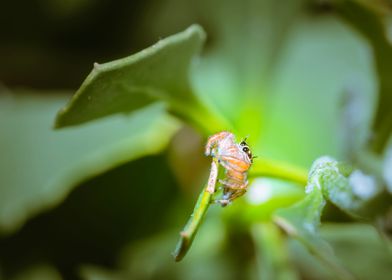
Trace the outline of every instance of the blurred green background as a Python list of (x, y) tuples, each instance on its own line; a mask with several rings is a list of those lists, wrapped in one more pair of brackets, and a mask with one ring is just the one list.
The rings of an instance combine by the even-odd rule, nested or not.
[[(296, 240), (287, 236), (270, 221), (275, 209), (292, 205), (304, 197), (304, 186), (277, 179), (259, 178), (254, 181), (247, 195), (225, 209), (212, 205), (189, 253), (181, 263), (174, 263), (172, 256), (179, 232), (189, 216), (198, 194), (208, 177), (209, 160), (202, 155), (207, 133), (166, 112), (161, 104), (153, 104), (130, 114), (116, 115), (76, 127), (52, 130), (57, 112), (80, 86), (95, 62), (103, 63), (135, 53), (170, 35), (181, 31), (194, 23), (200, 24), (208, 35), (200, 57), (192, 64), (191, 83), (198, 98), (211, 110), (231, 124), (240, 137), (248, 136), (254, 155), (282, 161), (307, 170), (315, 159), (326, 154), (345, 160), (385, 180), (390, 198), (392, 161), (390, 133), (392, 125), (392, 63), (390, 1), (305, 0), (279, 1), (268, 0), (214, 1), (149, 0), (145, 1), (109, 0), (18, 0), (0, 2), (0, 279), (335, 279), (336, 275)], [(327, 204), (322, 219), (321, 236), (330, 243), (339, 262), (353, 274), (355, 279), (389, 279), (392, 272), (392, 248), (388, 239), (392, 231), (392, 208), (377, 217), (383, 232), (381, 236), (371, 222), (358, 221), (331, 204)]]

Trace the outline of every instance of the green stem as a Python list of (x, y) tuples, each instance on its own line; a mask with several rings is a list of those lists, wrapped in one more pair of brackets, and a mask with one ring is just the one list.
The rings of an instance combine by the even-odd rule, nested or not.
[(203, 189), (199, 197), (192, 214), (190, 218), (184, 228), (180, 233), (180, 238), (178, 242), (175, 250), (172, 254), (176, 262), (181, 261), (189, 249), (195, 236), (204, 216), (205, 216), (211, 201), (212, 194), (208, 190), (207, 192), (208, 186), (207, 184)]
[(180, 102), (175, 100), (171, 100), (167, 101), (171, 108), (171, 113), (172, 113), (192, 126), (197, 128), (201, 132), (206, 135), (210, 135), (223, 130), (233, 130), (233, 126), (229, 120), (228, 120), (222, 115), (217, 112), (212, 110), (201, 101), (191, 92), (189, 95), (194, 96), (189, 100)]
[(254, 161), (254, 163), (249, 171), (249, 177), (272, 177), (286, 180), (294, 182), (304, 186), (307, 184), (308, 174), (307, 170), (300, 167), (295, 166), (282, 162), (267, 159), (257, 158)]

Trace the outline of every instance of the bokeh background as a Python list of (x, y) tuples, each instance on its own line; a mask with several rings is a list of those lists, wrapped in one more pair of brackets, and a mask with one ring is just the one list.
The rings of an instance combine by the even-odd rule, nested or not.
[[(56, 113), (79, 87), (96, 62), (105, 62), (135, 53), (170, 35), (182, 31), (195, 22), (203, 26), (208, 36), (196, 69), (192, 73), (192, 84), (204, 102), (225, 116), (247, 136), (256, 155), (280, 160), (307, 169), (317, 157), (327, 154), (360, 165), (365, 160), (373, 171), (372, 156), (366, 157), (357, 151), (367, 150), (381, 157), (387, 152), (391, 125), (392, 51), (388, 37), (391, 5), (389, 1), (240, 1), (215, 1), (39, 0), (23, 1), (17, 0), (0, 2), (0, 205), (0, 279), (334, 279), (334, 274), (295, 240), (283, 238), (281, 246), (269, 248), (269, 241), (284, 235), (270, 224), (271, 213), (277, 208), (290, 205), (303, 197), (303, 186), (276, 180), (257, 181), (265, 191), (250, 191), (239, 207), (231, 209), (211, 208), (188, 256), (180, 263), (174, 263), (171, 254), (177, 241), (178, 233), (190, 214), (198, 193), (208, 176), (209, 160), (202, 155), (206, 136), (196, 129), (170, 117), (152, 116), (148, 108), (129, 120), (107, 119), (84, 128), (51, 131)], [(321, 234), (333, 246), (337, 258), (360, 279), (388, 279), (392, 272), (391, 247), (386, 233), (383, 240), (372, 225), (357, 222), (332, 205), (327, 205)], [(250, 228), (237, 213), (247, 204), (258, 204), (262, 222), (261, 231), (265, 233), (262, 254), (251, 233), (260, 229)], [(156, 139), (139, 154), (129, 147), (137, 146), (139, 134)], [(118, 139), (130, 139), (125, 150), (111, 149)], [(383, 222), (386, 229), (391, 229), (391, 213)], [(287, 262), (277, 266), (273, 260), (286, 258)], [(288, 255), (280, 258), (282, 248), (288, 251)], [(133, 155), (123, 155), (130, 148)]]

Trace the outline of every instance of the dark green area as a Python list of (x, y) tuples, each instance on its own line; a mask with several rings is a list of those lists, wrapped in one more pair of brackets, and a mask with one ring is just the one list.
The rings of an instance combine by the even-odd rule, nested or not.
[[(97, 177), (81, 185), (71, 193), (63, 203), (49, 212), (44, 213), (28, 221), (19, 232), (12, 236), (0, 239), (0, 265), (5, 268), (3, 272), (6, 279), (32, 265), (39, 263), (49, 263), (56, 266), (67, 279), (75, 278), (78, 273), (80, 263), (85, 263), (110, 267), (114, 267), (116, 258), (125, 245), (136, 240), (147, 238), (163, 228), (169, 220), (169, 215), (178, 197), (178, 192), (175, 181), (162, 156), (155, 156), (141, 159), (122, 166)], [(152, 167), (155, 171), (154, 176), (150, 176)], [(147, 185), (152, 189), (145, 189)]]

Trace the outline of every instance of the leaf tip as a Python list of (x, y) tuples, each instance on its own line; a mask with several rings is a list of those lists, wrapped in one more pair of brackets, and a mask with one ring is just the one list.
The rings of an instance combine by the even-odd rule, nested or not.
[(186, 241), (183, 235), (182, 236), (182, 232), (180, 232), (180, 238), (178, 242), (174, 251), (173, 253), (172, 251), (172, 255), (173, 257), (175, 262), (178, 262), (182, 260), (185, 255), (185, 254), (187, 250), (185, 245)]
[(190, 35), (194, 35), (198, 36), (201, 40), (202, 41), (204, 41), (206, 38), (206, 33), (202, 26), (198, 24), (193, 24), (187, 28), (186, 32), (190, 34)]
[(54, 122), (52, 126), (52, 129), (56, 130), (61, 128), (65, 125), (63, 125), (62, 116), (64, 112), (64, 108), (63, 108), (61, 109), (60, 109), (56, 115)]
[(69, 106), (70, 102), (67, 102), (69, 103), (63, 106), (63, 107), (59, 109), (55, 117), (54, 124), (53, 122), (52, 128), (55, 130), (61, 129), (68, 126), (73, 125), (74, 125), (71, 120), (71, 123), (68, 115), (69, 111)]
[(97, 63), (99, 62), (94, 62), (93, 65), (93, 72), (101, 72), (101, 69), (102, 71), (104, 65), (102, 64)]

